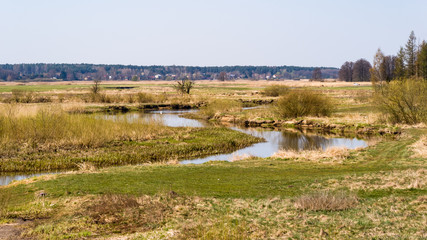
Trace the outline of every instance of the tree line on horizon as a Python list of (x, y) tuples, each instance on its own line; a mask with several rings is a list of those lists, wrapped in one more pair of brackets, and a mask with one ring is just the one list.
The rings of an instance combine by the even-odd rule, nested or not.
[[(192, 80), (210, 80), (217, 79), (222, 80), (245, 79), (252, 79), (257, 80), (266, 79), (270, 80), (289, 79), (307, 79), (311, 78), (314, 67), (282, 66), (234, 66), (212, 67), (182, 66), (145, 66), (123, 65), (107, 65), (85, 64), (48, 64), (38, 63), (36, 64), (4, 64), (0, 65), (0, 80), (6, 81), (27, 80), (93, 80), (97, 79), (102, 80), (179, 80), (187, 79)], [(338, 69), (334, 68), (322, 67), (322, 76), (325, 78), (338, 78)]]
[(414, 78), (412, 77), (418, 78), (427, 79), (427, 42), (424, 40), (417, 46), (416, 37), (413, 31), (412, 31), (406, 44), (405, 47), (401, 47), (396, 55), (385, 55), (379, 48), (374, 56), (373, 65), (365, 59), (360, 59), (355, 62), (347, 61), (341, 67), (339, 71), (339, 79), (343, 81), (353, 82), (366, 81), (371, 81), (375, 83), (382, 82), (389, 82), (395, 79)]

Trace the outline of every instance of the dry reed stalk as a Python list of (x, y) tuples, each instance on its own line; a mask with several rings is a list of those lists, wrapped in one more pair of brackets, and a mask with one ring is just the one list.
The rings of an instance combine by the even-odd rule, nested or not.
[(325, 150), (326, 151), (320, 150), (305, 150), (301, 151), (289, 150), (282, 150), (272, 155), (272, 158), (287, 158), (301, 160), (307, 160), (319, 162), (320, 161), (329, 159), (333, 162), (341, 162), (346, 159), (349, 155), (350, 153), (348, 149), (346, 148), (333, 147)]

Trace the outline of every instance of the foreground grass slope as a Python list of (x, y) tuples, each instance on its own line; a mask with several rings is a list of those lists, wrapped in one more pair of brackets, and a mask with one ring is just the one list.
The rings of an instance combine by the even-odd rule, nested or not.
[[(79, 238), (124, 235), (132, 239), (160, 238), (191, 239), (204, 239), (293, 238), (370, 238), (421, 239), (427, 236), (425, 221), (427, 202), (425, 150), (423, 140), (427, 130), (410, 130), (398, 140), (385, 140), (364, 150), (353, 151), (342, 162), (324, 161), (296, 158), (271, 158), (263, 159), (251, 158), (235, 162), (211, 162), (200, 165), (159, 165), (114, 167), (91, 173), (74, 173), (45, 177), (38, 181), (4, 187), (0, 191), (3, 221), (18, 218), (34, 220), (25, 231), (26, 236), (41, 238)], [(315, 193), (343, 193), (342, 204), (348, 204), (348, 209), (334, 209), (315, 211), (302, 207), (300, 198), (307, 196), (317, 204), (321, 203)]]

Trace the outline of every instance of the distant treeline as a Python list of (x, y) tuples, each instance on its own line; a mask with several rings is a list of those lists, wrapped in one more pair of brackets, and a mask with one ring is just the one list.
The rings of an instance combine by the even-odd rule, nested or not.
[[(243, 79), (253, 79), (257, 80), (262, 79), (311, 79), (315, 67), (280, 66), (234, 66), (212, 67), (178, 66), (144, 66), (122, 65), (105, 65), (83, 64), (48, 64), (39, 63), (35, 64), (6, 64), (0, 65), (0, 80), (6, 81), (27, 80), (53, 80), (57, 79), (66, 80), (92, 80), (96, 79), (103, 80), (178, 80), (184, 79), (197, 80), (207, 80), (218, 79), (222, 80)], [(322, 78), (337, 78), (339, 69), (335, 68), (329, 68), (321, 67)]]

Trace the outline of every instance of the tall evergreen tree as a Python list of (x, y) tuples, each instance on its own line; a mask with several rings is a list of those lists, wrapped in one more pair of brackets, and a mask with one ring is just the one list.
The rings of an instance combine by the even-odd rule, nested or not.
[(426, 80), (427, 80), (427, 42), (425, 41), (424, 40), (420, 46), (420, 50), (418, 55), (417, 62), (418, 76)]
[(405, 52), (402, 46), (400, 49), (395, 60), (395, 69), (394, 74), (395, 78), (400, 79), (404, 78), (405, 76), (406, 69), (405, 68)]
[(412, 31), (406, 44), (405, 49), (405, 55), (406, 71), (406, 75), (407, 77), (411, 77), (416, 75), (416, 61), (417, 51), (416, 38), (414, 32), (415, 31)]

